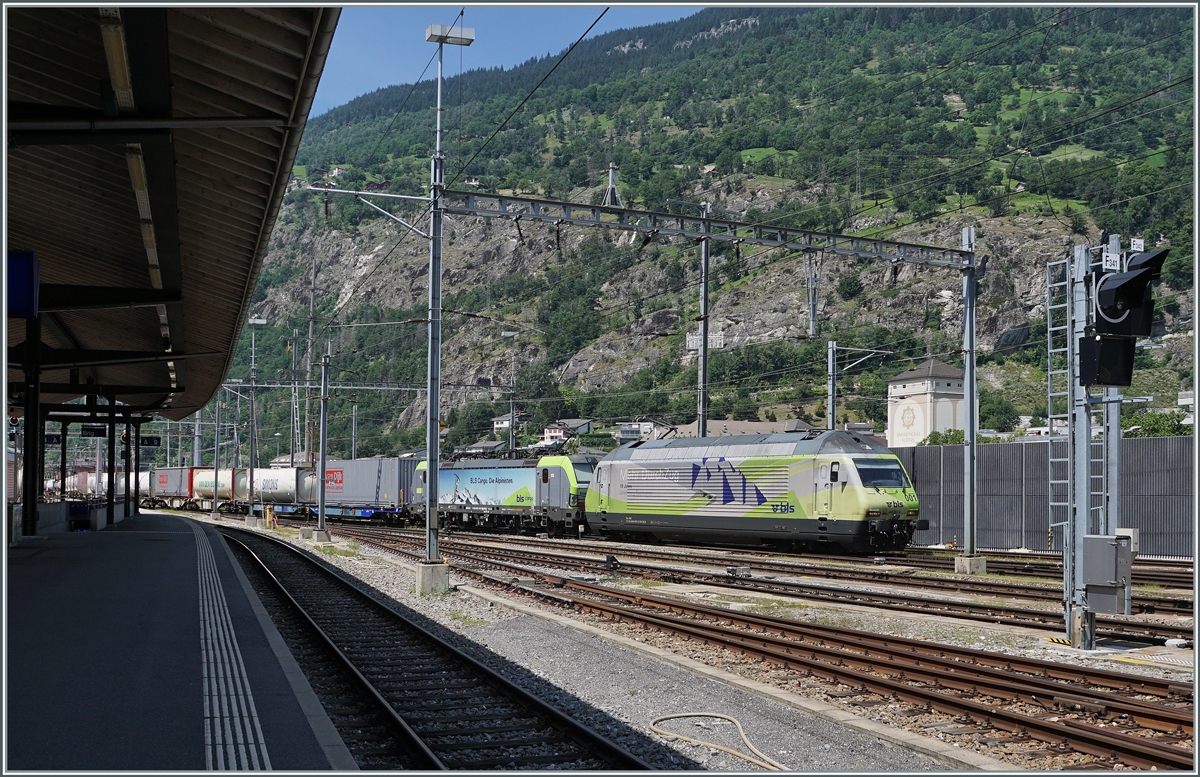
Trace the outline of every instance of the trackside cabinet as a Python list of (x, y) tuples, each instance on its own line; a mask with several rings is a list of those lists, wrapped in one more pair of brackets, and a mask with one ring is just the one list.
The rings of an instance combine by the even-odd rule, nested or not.
[(1119, 535), (1085, 535), (1083, 539), (1082, 571), (1089, 609), (1096, 613), (1126, 614), (1127, 591), (1131, 578), (1132, 558), (1130, 537)]

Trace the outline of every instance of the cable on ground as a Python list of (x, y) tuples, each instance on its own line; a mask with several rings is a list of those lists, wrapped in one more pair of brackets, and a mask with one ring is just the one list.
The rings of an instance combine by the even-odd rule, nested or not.
[[(754, 764), (764, 769), (774, 771), (788, 771), (787, 767), (770, 758), (757, 749), (750, 741), (744, 731), (739, 721), (732, 717), (717, 713), (705, 712), (692, 713), (688, 712), (660, 716), (651, 721), (649, 727), (651, 731), (669, 739), (676, 739), (722, 751)], [(721, 719), (733, 723), (746, 746), (758, 757), (757, 759), (729, 748), (713, 743), (669, 732), (657, 727), (657, 724), (666, 720), (691, 717), (711, 717)]]

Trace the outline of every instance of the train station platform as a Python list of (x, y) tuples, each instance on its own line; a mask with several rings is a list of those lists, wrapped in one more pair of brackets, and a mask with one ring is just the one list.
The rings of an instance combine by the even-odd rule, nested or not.
[(100, 531), (54, 533), (7, 549), (7, 747), (5, 771), (133, 771), (261, 769), (300, 770), (356, 769), (355, 763), (213, 525), (153, 511), (136, 515)]

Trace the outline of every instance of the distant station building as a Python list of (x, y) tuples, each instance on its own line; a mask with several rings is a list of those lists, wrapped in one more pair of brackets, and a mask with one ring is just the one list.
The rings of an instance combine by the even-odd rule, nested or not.
[(900, 374), (889, 380), (887, 445), (892, 448), (914, 446), (934, 431), (941, 432), (953, 429), (965, 429), (966, 422), (962, 371), (933, 358), (916, 367)]

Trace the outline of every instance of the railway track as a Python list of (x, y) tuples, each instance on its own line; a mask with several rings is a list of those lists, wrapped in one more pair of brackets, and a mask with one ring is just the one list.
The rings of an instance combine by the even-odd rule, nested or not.
[[(647, 564), (617, 559), (621, 574), (677, 583), (715, 585), (729, 588), (818, 601), (854, 605), (1062, 632), (1062, 612), (1049, 609), (1043, 610), (992, 603), (967, 602), (921, 594), (846, 587), (840, 584), (734, 576), (723, 570), (707, 570), (693, 567)], [(615, 569), (606, 558), (508, 548), (444, 537), (441, 546), (442, 552), (465, 563), (488, 564), (511, 571), (518, 577), (534, 575), (529, 566), (605, 574), (611, 574)], [(1097, 636), (1156, 642), (1172, 638), (1189, 639), (1193, 636), (1193, 626), (1142, 622), (1102, 615), (1097, 617)], [(356, 528), (336, 529), (346, 536), (387, 546), (403, 545), (413, 548), (421, 548), (423, 540), (410, 533)]]
[[(563, 576), (542, 575), (549, 587), (513, 584), (510, 576), (457, 564), (458, 571), (581, 611), (659, 631), (678, 638), (716, 646), (795, 672), (798, 677), (827, 684), (826, 695), (866, 707), (884, 703), (902, 706), (900, 717), (929, 716), (928, 727), (949, 735), (976, 738), (989, 747), (1012, 744), (1044, 747), (1046, 755), (1072, 750), (1095, 757), (1090, 768), (1111, 768), (1117, 764), (1142, 769), (1192, 770), (1194, 754), (1187, 746), (1193, 735), (1193, 686), (1154, 678), (1042, 661), (827, 626), (819, 626), (579, 582)], [(385, 546), (416, 559), (422, 555), (418, 547), (409, 552), (403, 543), (385, 542)], [(359, 541), (381, 544), (361, 535)]]
[[(884, 558), (886, 564), (952, 573), (954, 566), (954, 556), (943, 552), (911, 547), (900, 553), (890, 553), (875, 557), (863, 557), (840, 555), (790, 554), (777, 551), (763, 551), (737, 546), (686, 547), (662, 545), (646, 546), (649, 552), (665, 555), (672, 554), (686, 558), (702, 557), (724, 559), (729, 563), (787, 559), (784, 563), (811, 564), (815, 562), (830, 562), (845, 566), (866, 566), (875, 564), (874, 558)], [(1024, 577), (1043, 578), (1061, 581), (1063, 573), (1059, 554), (1022, 554), (1003, 552), (986, 552), (989, 573)], [(1135, 586), (1156, 586), (1192, 590), (1195, 581), (1191, 561), (1147, 561), (1133, 567), (1133, 582)], [(612, 553), (613, 544), (607, 541), (569, 540), (570, 545), (590, 548), (596, 552)], [(522, 537), (520, 542), (562, 548), (565, 541)], [(496, 535), (458, 533), (476, 539), (495, 539)], [(621, 545), (621, 552), (628, 554), (635, 547), (627, 543)]]
[[(1028, 599), (1045, 602), (1061, 602), (1061, 588), (984, 578), (971, 579), (919, 576), (910, 573), (883, 570), (873, 566), (831, 566), (801, 561), (781, 560), (764, 556), (746, 556), (735, 554), (709, 554), (693, 549), (685, 553), (679, 551), (623, 546), (618, 550), (600, 543), (591, 543), (578, 549), (609, 555), (619, 553), (624, 565), (631, 558), (642, 558), (660, 562), (685, 561), (692, 564), (705, 563), (718, 566), (743, 565), (752, 571), (803, 577), (819, 577), (873, 584), (890, 584), (933, 589), (957, 593)], [(1132, 602), (1132, 614), (1165, 614), (1191, 617), (1194, 603), (1188, 598), (1151, 595), (1135, 591)], [(556, 550), (577, 550), (574, 541), (549, 545)], [(485, 536), (472, 537), (482, 542), (489, 541)], [(529, 544), (527, 538), (519, 538), (518, 543)]]
[(404, 616), (288, 544), (248, 531), (225, 528), (221, 532), (241, 543), (284, 598), (311, 627), (387, 719), (390, 736), (402, 745), (414, 769), (603, 769), (642, 770), (650, 768), (646, 763), (529, 693), (516, 686), (460, 650), (430, 634)]

